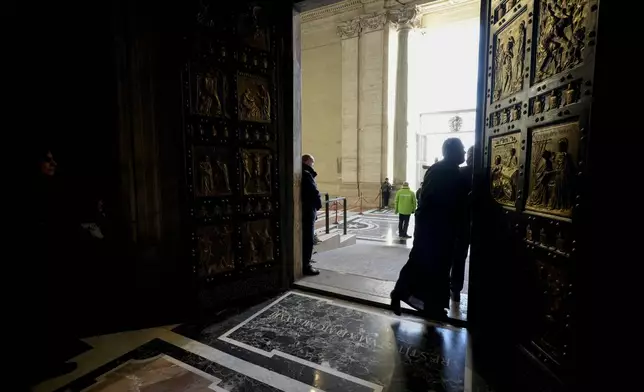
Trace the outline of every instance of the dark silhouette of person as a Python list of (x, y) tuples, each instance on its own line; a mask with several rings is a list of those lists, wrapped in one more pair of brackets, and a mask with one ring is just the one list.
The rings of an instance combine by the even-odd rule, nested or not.
[(401, 314), (400, 301), (404, 301), (415, 308), (412, 297), (423, 302), (422, 310), (426, 317), (443, 320), (446, 316), (445, 308), (449, 307), (450, 281), (450, 272), (457, 239), (465, 228), (465, 217), (464, 212), (467, 199), (467, 193), (458, 167), (465, 161), (465, 150), (460, 138), (449, 138), (442, 145), (443, 159), (429, 168), (424, 175), (420, 206), (416, 212), (416, 222), (413, 245), (408, 261), (402, 269), (391, 296), (391, 307), (395, 314)]
[(417, 208), (418, 208), (421, 198), (421, 196), (423, 183), (421, 180), (419, 187), (416, 192), (416, 194)]
[[(457, 240), (457, 245), (450, 276), (451, 299), (455, 302), (460, 302), (460, 293), (463, 289), (465, 268), (470, 242), (470, 231), (471, 209), (468, 202), (465, 217), (465, 222), (466, 228), (462, 231), (462, 235)], [(473, 146), (467, 150), (466, 159), (467, 165), (459, 168), (465, 190), (469, 196), (472, 189), (473, 163)]]
[[(70, 372), (76, 368), (76, 363), (65, 363), (67, 347), (74, 339), (70, 331), (70, 280), (72, 275), (70, 257), (78, 232), (75, 210), (64, 185), (56, 174), (58, 166), (51, 151), (48, 146), (37, 146), (30, 154), (25, 174), (28, 183), (27, 194), (23, 202), (26, 203), (24, 225), (24, 231), (29, 234), (29, 243), (31, 247), (29, 254), (30, 260), (23, 262), (29, 265), (29, 273), (30, 279), (26, 287), (31, 293), (32, 302), (29, 308), (38, 319), (37, 330), (25, 333), (34, 333), (40, 336), (36, 349), (43, 353), (37, 364), (41, 365), (32, 371), (30, 383), (34, 384), (42, 380)], [(27, 326), (25, 330), (30, 330), (31, 326)]]
[(313, 156), (306, 154), (302, 156), (302, 182), (301, 189), (302, 211), (302, 221), (303, 241), (302, 245), (303, 253), (303, 275), (318, 275), (319, 271), (311, 266), (314, 238), (314, 224), (317, 217), (317, 212), (322, 206), (321, 196), (318, 190), (315, 178), (317, 174), (313, 168), (315, 161)]
[(381, 186), (382, 200), (382, 204), (381, 208), (384, 209), (388, 207), (392, 189), (392, 186), (388, 178), (385, 178), (385, 180), (382, 184)]

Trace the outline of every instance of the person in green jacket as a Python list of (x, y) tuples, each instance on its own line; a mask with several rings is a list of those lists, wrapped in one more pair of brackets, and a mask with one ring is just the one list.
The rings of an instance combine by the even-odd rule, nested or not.
[(397, 191), (395, 198), (395, 213), (399, 214), (399, 236), (402, 238), (412, 238), (407, 233), (410, 217), (416, 210), (416, 195), (411, 189), (410, 191), (408, 182), (404, 182), (401, 189)]

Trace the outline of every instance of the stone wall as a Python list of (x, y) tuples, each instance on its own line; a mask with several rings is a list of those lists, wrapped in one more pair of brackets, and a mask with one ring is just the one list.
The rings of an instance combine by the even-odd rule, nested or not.
[(387, 64), (385, 55), (388, 41), (387, 21), (383, 1), (362, 1), (349, 0), (305, 13), (302, 19), (303, 131), (303, 151), (315, 155), (318, 184), (321, 191), (333, 195), (349, 197), (352, 204), (358, 202), (358, 183), (370, 205), (375, 205), (380, 182), (386, 177), (387, 108), (386, 89)]

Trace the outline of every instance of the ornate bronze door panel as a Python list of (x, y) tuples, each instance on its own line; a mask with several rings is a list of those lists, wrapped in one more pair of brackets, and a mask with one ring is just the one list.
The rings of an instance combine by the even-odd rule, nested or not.
[(192, 34), (186, 37), (188, 52), (182, 73), (183, 92), (185, 177), (188, 196), (186, 213), (190, 222), (190, 249), (188, 254), (199, 290), (201, 307), (219, 307), (233, 300), (278, 289), (280, 285), (281, 262), (279, 229), (281, 208), (279, 195), (280, 179), (277, 123), (279, 114), (277, 94), (278, 30), (269, 10), (258, 3), (234, 6), (202, 0), (194, 13)]
[[(575, 270), (582, 261), (577, 258), (584, 243), (579, 224), (584, 219), (584, 184), (589, 174), (585, 169), (593, 86), (598, 0), (493, 0), (483, 7), (483, 14), (488, 16), (486, 34), (481, 37), (488, 40), (481, 74), (486, 76), (480, 101), (484, 110), (480, 134), (481, 149), (477, 161), (479, 175), (487, 179), (476, 192), (488, 192), (499, 208), (495, 216), (485, 218), (501, 222), (510, 232), (503, 243), (479, 244), (481, 259), (494, 260), (496, 250), (502, 248), (512, 249), (512, 261), (524, 274), (508, 277), (512, 279), (526, 279), (518, 283), (527, 287), (532, 302), (524, 303), (530, 314), (519, 327), (529, 331), (519, 342), (525, 349), (556, 373), (560, 374), (571, 368), (574, 356), (575, 290)], [(479, 222), (475, 213), (474, 231), (490, 228), (491, 222)], [(507, 295), (513, 297), (512, 289), (509, 283)]]

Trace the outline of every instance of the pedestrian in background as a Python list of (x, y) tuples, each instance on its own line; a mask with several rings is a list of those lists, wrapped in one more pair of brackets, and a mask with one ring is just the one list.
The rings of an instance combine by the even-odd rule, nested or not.
[(381, 186), (382, 200), (382, 204), (381, 208), (383, 209), (388, 208), (392, 186), (388, 178), (385, 178), (385, 180), (382, 184)]
[(410, 191), (408, 182), (404, 182), (401, 189), (397, 191), (395, 198), (395, 213), (399, 214), (399, 236), (402, 238), (412, 238), (407, 233), (411, 214), (415, 213), (416, 207), (416, 195), (411, 189)]

